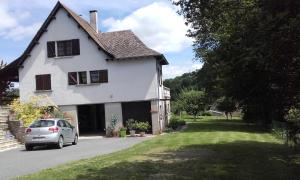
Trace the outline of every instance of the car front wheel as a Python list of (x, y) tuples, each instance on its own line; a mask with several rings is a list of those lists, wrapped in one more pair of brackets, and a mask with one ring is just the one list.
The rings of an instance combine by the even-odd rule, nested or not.
[(78, 143), (78, 135), (75, 135), (74, 141), (72, 143), (73, 145), (77, 145)]
[(57, 146), (58, 149), (62, 149), (64, 144), (64, 141), (62, 136), (60, 136), (58, 141)]
[(28, 151), (32, 151), (33, 150), (33, 146), (31, 145), (29, 145), (25, 144), (25, 149)]

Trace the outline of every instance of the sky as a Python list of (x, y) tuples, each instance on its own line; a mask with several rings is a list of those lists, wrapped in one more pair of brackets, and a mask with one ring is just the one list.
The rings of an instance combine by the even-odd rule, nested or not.
[[(164, 79), (176, 77), (184, 73), (189, 72), (201, 68), (202, 64), (194, 59), (193, 46), (192, 48), (193, 39), (186, 36), (188, 28), (184, 23), (184, 18), (177, 14), (178, 7), (174, 6), (170, 0), (62, 0), (60, 1), (87, 20), (89, 20), (89, 10), (98, 10), (99, 28), (102, 32), (130, 29), (149, 47), (165, 55), (170, 64), (163, 67), (163, 71)], [(57, 0), (0, 0), (0, 58), (6, 62), (9, 63), (20, 56), (29, 44), (33, 37), (57, 2)]]

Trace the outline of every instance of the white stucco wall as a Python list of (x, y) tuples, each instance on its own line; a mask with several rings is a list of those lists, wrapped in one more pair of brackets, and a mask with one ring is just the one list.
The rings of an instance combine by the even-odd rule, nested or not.
[[(122, 111), (122, 107), (121, 103), (106, 103), (105, 106), (105, 123), (106, 129), (112, 126), (111, 125), (112, 118), (117, 118), (118, 120), (116, 125), (115, 130), (119, 130), (120, 127), (123, 127), (123, 122)], [(107, 133), (109, 132), (107, 131), (106, 131)]]
[[(130, 60), (118, 61), (106, 61), (107, 56), (104, 52), (100, 51), (93, 41), (88, 39), (87, 35), (82, 29), (78, 28), (74, 20), (68, 17), (65, 11), (60, 9), (55, 18), (48, 27), (48, 31), (43, 34), (39, 41), (39, 44), (35, 46), (30, 55), (23, 64), (24, 68), (19, 68), (20, 92), (21, 101), (26, 101), (32, 95), (46, 94), (58, 105), (69, 105), (90, 104), (116, 102), (135, 101), (158, 99), (158, 93), (157, 70), (156, 61), (154, 58)], [(69, 86), (67, 76), (68, 72), (98, 70), (102, 69), (108, 69), (108, 83), (104, 83), (97, 85)], [(66, 58), (47, 58), (47, 41), (69, 40), (67, 39), (80, 39), (80, 55)], [(51, 80), (52, 92), (36, 93), (35, 75), (39, 74), (51, 74)]]

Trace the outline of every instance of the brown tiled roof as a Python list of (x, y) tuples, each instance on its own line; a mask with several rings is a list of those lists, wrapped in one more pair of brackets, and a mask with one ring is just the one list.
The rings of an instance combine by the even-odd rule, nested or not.
[(160, 56), (161, 54), (147, 47), (131, 30), (125, 30), (123, 31), (107, 32), (103, 33), (99, 33), (98, 36), (101, 42), (106, 45), (106, 50), (115, 56), (116, 59), (132, 58), (136, 57), (147, 56)]
[(66, 6), (62, 4), (62, 5), (70, 14), (77, 22), (103, 50), (110, 55), (112, 60), (115, 59), (124, 59), (142, 57), (146, 57), (153, 56), (161, 59), (162, 64), (168, 64), (167, 60), (165, 59), (163, 55), (149, 48), (130, 30), (118, 31), (101, 33), (101, 32), (97, 33), (90, 25), (87, 21), (83, 19)]
[(0, 71), (0, 75), (1, 74), (8, 70), (13, 72), (14, 71), (18, 71), (19, 66), (20, 67), (30, 54), (31, 50), (35, 47), (43, 33), (47, 31), (47, 28), (51, 21), (56, 18), (55, 16), (59, 9), (61, 8), (65, 9), (71, 19), (72, 18), (77, 23), (78, 27), (83, 29), (87, 34), (88, 38), (92, 39), (94, 43), (95, 42), (99, 49), (104, 51), (108, 55), (110, 60), (119, 59), (117, 60), (125, 59), (141, 57), (147, 57), (152, 56), (160, 60), (160, 63), (164, 65), (169, 64), (163, 55), (149, 48), (130, 30), (100, 33), (102, 32), (97, 33), (90, 25), (89, 23), (63, 4), (58, 1), (54, 8), (28, 46), (22, 55), (17, 59)]

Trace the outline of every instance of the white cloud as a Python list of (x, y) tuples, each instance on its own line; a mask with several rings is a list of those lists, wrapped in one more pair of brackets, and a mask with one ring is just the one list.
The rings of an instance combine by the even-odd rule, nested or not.
[(15, 41), (18, 41), (23, 39), (27, 37), (32, 37), (38, 30), (41, 26), (41, 23), (35, 23), (33, 24), (28, 26), (24, 26), (20, 25), (13, 28), (12, 28), (3, 35), (5, 39), (11, 39)]
[(163, 66), (163, 78), (166, 79), (173, 78), (177, 76), (179, 76), (185, 73), (194, 71), (201, 68), (203, 64), (198, 62), (196, 62), (186, 61), (188, 62), (183, 64), (179, 64), (173, 65), (171, 64), (167, 66)]
[(22, 11), (19, 9), (15, 9), (9, 6), (8, 5), (8, 1), (5, 0), (0, 3), (0, 15), (1, 19), (0, 24), (0, 36), (6, 39), (11, 39), (15, 41), (21, 40), (27, 37), (31, 37), (37, 30), (40, 27), (41, 23), (34, 23), (27, 25), (23, 25), (23, 21), (28, 18), (31, 17), (31, 13), (28, 11)]
[(9, 14), (7, 8), (3, 6), (0, 5), (0, 18), (1, 16), (0, 25), (0, 31), (6, 29), (6, 28), (10, 28), (16, 26), (17, 24), (17, 22), (14, 17)]
[(141, 8), (135, 11), (129, 15), (122, 19), (118, 19), (110, 18), (103, 21), (103, 25), (111, 31), (119, 30), (130, 29), (139, 36), (143, 42), (151, 48), (158, 51), (163, 53), (170, 52), (179, 52), (184, 49), (191, 46), (192, 40), (186, 36), (187, 28), (184, 23), (184, 19), (176, 13), (176, 9), (170, 5), (162, 2), (156, 2)]

